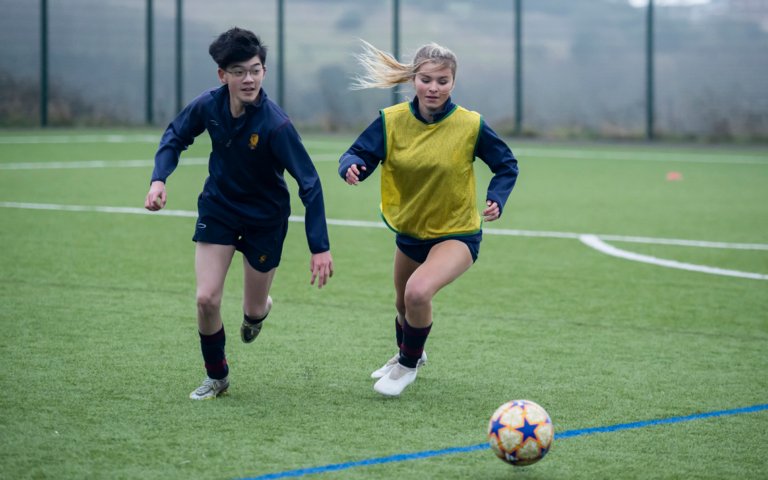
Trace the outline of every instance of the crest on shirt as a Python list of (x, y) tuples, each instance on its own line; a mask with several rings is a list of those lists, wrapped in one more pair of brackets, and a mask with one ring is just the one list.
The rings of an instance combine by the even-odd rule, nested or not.
[(259, 135), (256, 133), (252, 133), (249, 139), (249, 149), (253, 150), (255, 149), (257, 145), (259, 140)]

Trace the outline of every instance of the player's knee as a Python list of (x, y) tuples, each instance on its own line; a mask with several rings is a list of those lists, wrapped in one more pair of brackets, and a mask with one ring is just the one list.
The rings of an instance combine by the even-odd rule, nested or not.
[(220, 307), (221, 300), (219, 296), (212, 294), (208, 292), (197, 292), (196, 300), (199, 313), (208, 314), (216, 312)]
[(404, 302), (407, 310), (414, 307), (421, 307), (431, 303), (433, 295), (432, 289), (422, 283), (415, 282), (413, 283), (409, 283), (406, 288), (404, 298)]

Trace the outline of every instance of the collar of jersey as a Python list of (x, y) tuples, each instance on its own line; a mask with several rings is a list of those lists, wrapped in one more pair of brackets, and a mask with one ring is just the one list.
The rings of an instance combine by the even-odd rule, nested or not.
[(418, 97), (414, 97), (410, 104), (410, 109), (413, 115), (420, 121), (427, 124), (435, 123), (439, 122), (451, 114), (455, 110), (456, 106), (452, 101), (450, 97), (448, 99), (445, 103), (442, 110), (433, 115), (434, 120), (431, 122), (429, 122), (421, 116), (418, 106), (419, 106)]

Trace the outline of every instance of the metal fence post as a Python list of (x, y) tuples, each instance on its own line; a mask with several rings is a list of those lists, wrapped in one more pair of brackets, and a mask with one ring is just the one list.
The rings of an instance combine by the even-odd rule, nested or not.
[(179, 112), (183, 109), (183, 81), (182, 77), (183, 67), (183, 46), (182, 42), (183, 32), (183, 0), (176, 0), (176, 35), (175, 44), (176, 66), (175, 78), (176, 82), (176, 111)]
[(153, 29), (153, 0), (147, 0), (146, 3), (146, 86), (146, 101), (145, 122), (150, 125), (153, 124), (153, 106), (154, 102), (153, 81), (153, 52), (154, 48)]
[(44, 127), (48, 125), (48, 34), (48, 4), (47, 0), (41, 0), (40, 3), (40, 93), (40, 124)]
[[(399, 0), (392, 0), (392, 53), (396, 60), (400, 60), (400, 4)], [(392, 88), (392, 96), (391, 101), (393, 105), (399, 103), (399, 88), (397, 85)]]
[(655, 87), (654, 82), (654, 0), (648, 0), (646, 20), (646, 138), (652, 141), (655, 137), (654, 128), (654, 91)]
[(515, 60), (514, 66), (515, 70), (515, 123), (514, 130), (516, 135), (522, 134), (523, 109), (523, 98), (522, 91), (523, 87), (522, 80), (522, 4), (523, 0), (515, 0), (514, 24)]
[(277, 84), (277, 102), (281, 108), (286, 108), (285, 101), (285, 81), (284, 77), (285, 69), (285, 23), (284, 0), (277, 0), (277, 47), (278, 51), (277, 70), (278, 83)]

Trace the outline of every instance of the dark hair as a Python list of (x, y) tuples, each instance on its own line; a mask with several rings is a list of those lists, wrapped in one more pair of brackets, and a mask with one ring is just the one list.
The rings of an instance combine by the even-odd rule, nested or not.
[(253, 32), (235, 27), (223, 33), (210, 45), (209, 50), (210, 55), (220, 68), (224, 69), (233, 63), (245, 61), (258, 56), (264, 66), (266, 61), (267, 48)]

